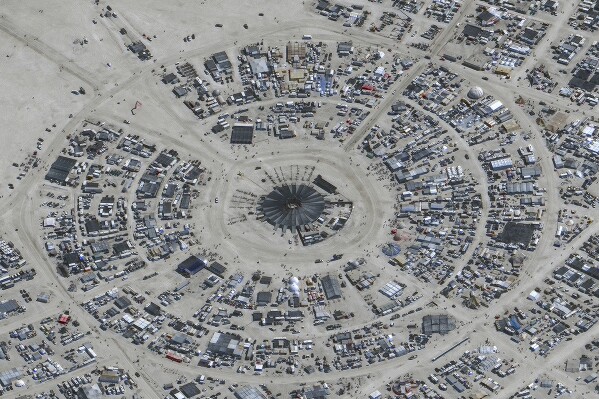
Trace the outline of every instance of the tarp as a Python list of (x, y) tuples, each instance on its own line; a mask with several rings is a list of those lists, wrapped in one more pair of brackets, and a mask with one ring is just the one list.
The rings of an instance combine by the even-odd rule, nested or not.
[(520, 330), (521, 328), (521, 326), (516, 319), (515, 315), (510, 318), (510, 325), (516, 330)]

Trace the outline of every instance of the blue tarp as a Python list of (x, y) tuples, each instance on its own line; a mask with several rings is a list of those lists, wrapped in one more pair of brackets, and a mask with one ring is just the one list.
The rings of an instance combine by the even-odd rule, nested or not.
[(521, 326), (516, 319), (515, 315), (510, 318), (510, 323), (513, 328), (518, 331), (519, 330), (521, 329)]

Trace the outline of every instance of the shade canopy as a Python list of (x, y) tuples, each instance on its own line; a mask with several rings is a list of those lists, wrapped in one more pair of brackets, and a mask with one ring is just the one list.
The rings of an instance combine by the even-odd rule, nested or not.
[(325, 207), (325, 200), (323, 196), (312, 187), (302, 184), (290, 184), (276, 187), (263, 199), (259, 207), (267, 222), (277, 227), (294, 229), (311, 223), (318, 219), (321, 215)]

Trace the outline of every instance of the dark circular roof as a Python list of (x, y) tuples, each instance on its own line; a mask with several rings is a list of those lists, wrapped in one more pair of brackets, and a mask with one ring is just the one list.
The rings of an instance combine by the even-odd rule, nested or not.
[(302, 184), (290, 184), (277, 187), (262, 200), (260, 207), (266, 221), (275, 226), (285, 228), (293, 229), (311, 223), (319, 218), (325, 207), (325, 201), (323, 196), (312, 187)]

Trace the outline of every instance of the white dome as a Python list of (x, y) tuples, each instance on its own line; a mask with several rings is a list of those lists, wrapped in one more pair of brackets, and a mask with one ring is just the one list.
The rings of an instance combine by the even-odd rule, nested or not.
[(24, 380), (20, 379), (15, 382), (15, 386), (18, 387), (23, 387), (25, 384)]
[(475, 86), (470, 89), (468, 93), (468, 97), (472, 99), (477, 99), (481, 98), (484, 94), (483, 89), (477, 86)]
[(290, 285), (289, 289), (294, 293), (298, 293), (299, 291), (299, 286), (296, 284), (290, 284)]
[(292, 284), (297, 284), (299, 283), (299, 279), (298, 278), (294, 276), (295, 277), (291, 277), (289, 281), (291, 285)]

